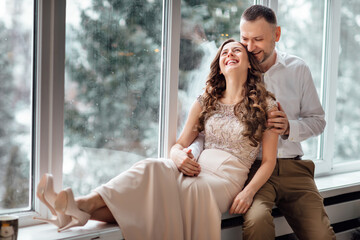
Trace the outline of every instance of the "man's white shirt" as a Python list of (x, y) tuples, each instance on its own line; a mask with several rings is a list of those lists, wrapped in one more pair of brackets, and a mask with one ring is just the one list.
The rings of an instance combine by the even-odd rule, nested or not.
[(279, 137), (278, 148), (278, 158), (292, 158), (298, 156), (303, 156), (303, 153), (300, 142), (312, 137), (319, 135), (323, 132), (326, 124), (325, 119), (325, 114), (320, 102), (313, 80), (311, 73), (309, 68), (303, 60), (295, 56), (275, 50), (277, 54), (276, 62), (268, 71), (264, 73), (264, 80), (267, 90), (275, 94), (276, 100), (280, 103), (288, 118), (290, 126), (290, 133), (288, 138)]

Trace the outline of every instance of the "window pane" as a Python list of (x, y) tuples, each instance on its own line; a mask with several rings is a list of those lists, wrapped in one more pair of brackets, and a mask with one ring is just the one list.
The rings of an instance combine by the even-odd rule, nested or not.
[(210, 64), (215, 56), (217, 49), (224, 40), (229, 38), (240, 39), (240, 30), (239, 26), (241, 14), (245, 9), (253, 4), (254, 0), (226, 0), (228, 1), (220, 0), (204, 1), (192, 0), (182, 0), (181, 7), (182, 26), (180, 39), (179, 86), (179, 96), (178, 107), (179, 111), (178, 126), (178, 136), (180, 133), (186, 120), (187, 114), (193, 102), (199, 94), (201, 94), (205, 85), (206, 78), (210, 68)]
[(77, 194), (86, 194), (95, 187), (127, 169), (135, 162), (146, 157), (158, 157), (158, 148), (159, 116), (162, 21), (162, 14), (162, 0), (133, 0), (111, 1), (95, 0), (91, 1), (77, 0), (68, 0), (67, 4), (66, 37), (66, 58), (64, 144), (64, 185), (72, 187)]
[(0, 64), (1, 68), (0, 75), (0, 155), (0, 198), (0, 214), (29, 209), (31, 205), (30, 176), (32, 148), (32, 95), (33, 45), (34, 27), (33, 23), (34, 15), (34, 1), (30, 0), (15, 0), (13, 1), (0, 1)]
[(359, 121), (360, 117), (360, 110), (359, 106), (360, 100), (360, 84), (359, 80), (360, 72), (359, 68), (360, 64), (359, 54), (360, 48), (360, 2), (355, 0), (350, 0), (348, 1), (342, 1), (340, 31), (340, 49), (338, 75), (337, 85), (336, 104), (335, 141), (335, 153), (334, 162), (336, 163), (347, 162), (355, 160), (360, 160), (360, 125)]
[[(291, 54), (298, 56), (304, 60), (310, 68), (319, 96), (321, 96), (320, 92), (322, 71), (322, 49), (323, 45), (324, 17), (325, 1), (301, 0), (279, 0), (277, 18), (278, 16), (278, 25), (281, 26), (281, 37), (277, 47), (280, 51), (284, 51)], [(304, 151), (304, 159), (309, 159), (316, 160), (318, 157), (318, 143), (320, 136), (315, 138), (311, 138), (301, 143)]]

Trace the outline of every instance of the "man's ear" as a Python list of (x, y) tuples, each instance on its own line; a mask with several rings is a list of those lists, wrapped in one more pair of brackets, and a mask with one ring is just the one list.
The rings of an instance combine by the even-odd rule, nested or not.
[(277, 43), (280, 39), (281, 33), (281, 27), (280, 26), (276, 26), (275, 35), (275, 40)]

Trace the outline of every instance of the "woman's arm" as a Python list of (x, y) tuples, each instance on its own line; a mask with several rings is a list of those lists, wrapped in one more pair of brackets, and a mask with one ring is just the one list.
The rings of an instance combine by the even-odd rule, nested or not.
[(277, 133), (270, 130), (266, 130), (263, 135), (262, 144), (262, 162), (260, 167), (252, 179), (249, 183), (235, 198), (231, 207), (229, 211), (230, 214), (235, 214), (246, 213), (246, 212), (252, 204), (253, 198), (256, 193), (269, 178), (273, 171), (276, 164), (277, 151), (278, 135)]
[(198, 119), (202, 109), (199, 102), (195, 101), (192, 106), (188, 115), (188, 118), (186, 122), (183, 130), (179, 138), (176, 143), (171, 149), (170, 153), (170, 157), (174, 162), (179, 170), (180, 171), (189, 176), (197, 176), (200, 172), (200, 165), (197, 163), (192, 154), (190, 150), (184, 148), (189, 146), (199, 134), (196, 127), (198, 123)]

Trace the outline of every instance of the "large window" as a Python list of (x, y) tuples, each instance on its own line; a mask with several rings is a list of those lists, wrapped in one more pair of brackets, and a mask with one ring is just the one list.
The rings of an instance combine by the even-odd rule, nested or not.
[(66, 37), (65, 92), (64, 125), (64, 154), (63, 167), (64, 185), (72, 187), (77, 194), (87, 194), (92, 189), (127, 169), (137, 161), (146, 157), (158, 157), (158, 151), (161, 54), (162, 24), (162, 14), (153, 14), (162, 12), (162, 0), (142, 1), (125, 0), (121, 1), (83, 0), (67, 0)]
[(360, 125), (359, 121), (360, 117), (360, 109), (359, 105), (360, 101), (360, 83), (359, 79), (360, 73), (360, 61), (358, 53), (360, 49), (360, 1), (351, 0), (349, 1), (342, 1), (342, 4), (340, 12), (340, 44), (338, 66), (338, 76), (336, 86), (336, 107), (335, 130), (335, 144), (334, 163), (340, 163), (351, 162), (355, 160), (360, 160)]
[(0, 73), (0, 183), (0, 214), (18, 211), (28, 210), (32, 207), (31, 174), (32, 158), (33, 102), (32, 98), (33, 80), (33, 49), (34, 27), (34, 0), (16, 0), (12, 1), (0, 1), (0, 50), (1, 48), (0, 64), (1, 68)]

